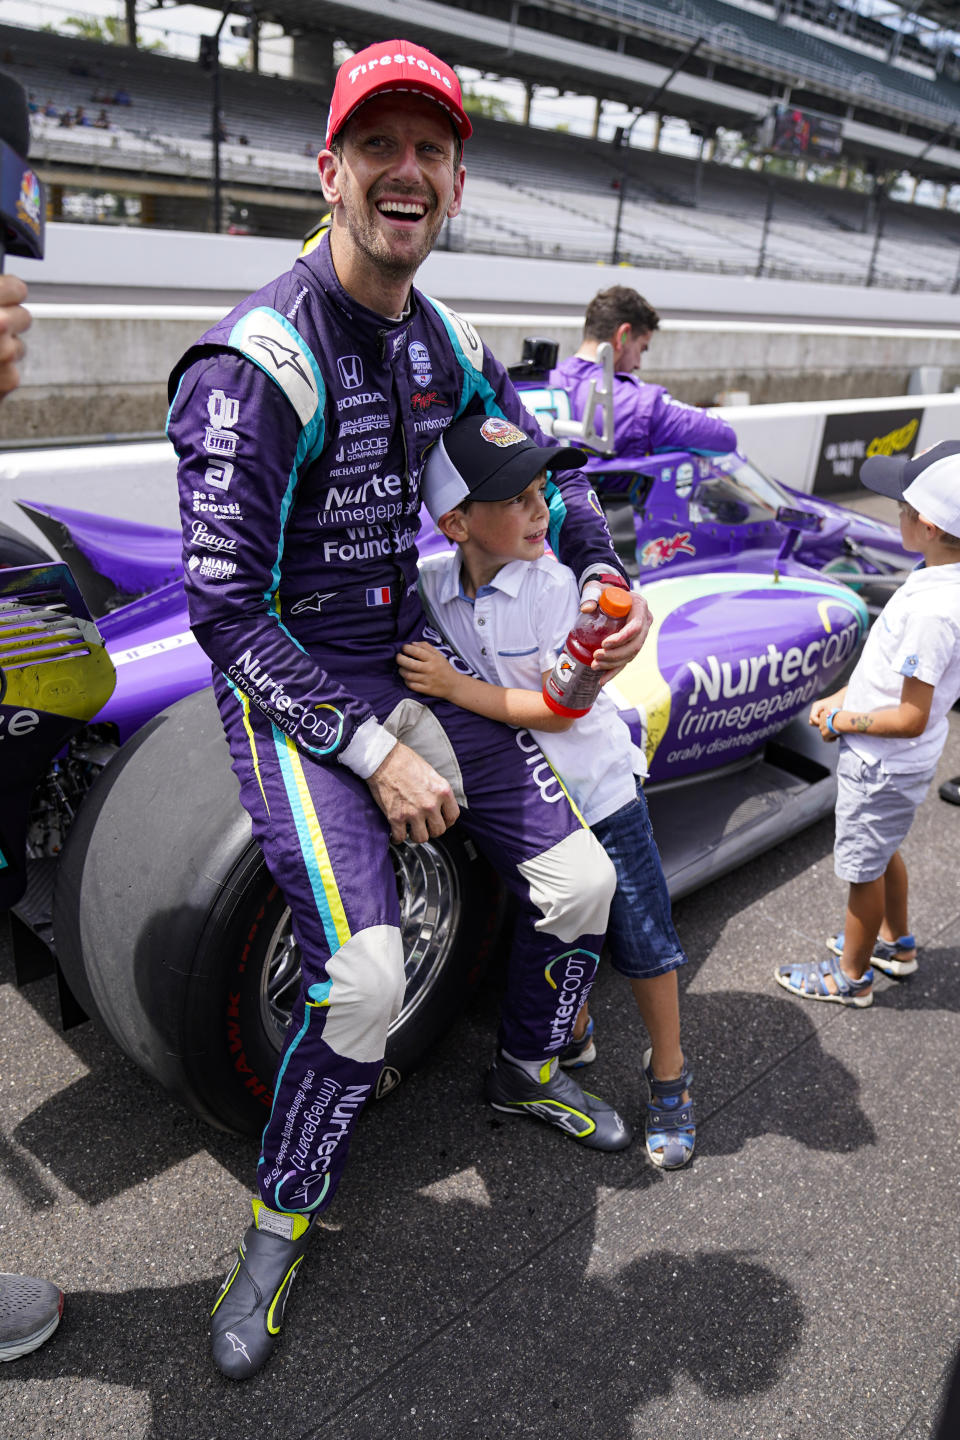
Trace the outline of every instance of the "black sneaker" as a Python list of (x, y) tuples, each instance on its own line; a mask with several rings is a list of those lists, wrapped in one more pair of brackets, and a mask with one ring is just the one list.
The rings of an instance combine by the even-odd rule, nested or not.
[(485, 1097), (494, 1108), (507, 1113), (526, 1114), (540, 1118), (562, 1130), (587, 1147), (607, 1151), (621, 1150), (629, 1144), (632, 1137), (624, 1122), (614, 1109), (601, 1099), (586, 1092), (552, 1060), (544, 1063), (541, 1081), (534, 1080), (527, 1073), (498, 1054), (487, 1073), (485, 1084)]
[(254, 1224), (248, 1228), (238, 1248), (238, 1259), (224, 1281), (212, 1311), (211, 1345), (214, 1362), (225, 1376), (239, 1381), (254, 1375), (270, 1358), (278, 1339), (289, 1292), (312, 1233), (310, 1217), (273, 1211), (257, 1198), (253, 1198)]
[(57, 1329), (63, 1310), (64, 1296), (57, 1286), (47, 1280), (0, 1272), (0, 1361), (11, 1361), (38, 1348)]

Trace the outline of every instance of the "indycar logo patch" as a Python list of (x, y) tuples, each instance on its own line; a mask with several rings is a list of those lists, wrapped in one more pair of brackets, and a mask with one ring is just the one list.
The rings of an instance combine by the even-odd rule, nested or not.
[(432, 377), (432, 365), (428, 349), (421, 341), (415, 340), (408, 345), (408, 355), (413, 373), (419, 385), (424, 387), (430, 384)]

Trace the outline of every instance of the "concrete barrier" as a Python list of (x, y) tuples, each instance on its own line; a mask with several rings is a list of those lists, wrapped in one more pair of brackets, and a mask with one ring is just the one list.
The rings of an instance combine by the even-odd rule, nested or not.
[(721, 407), (719, 411), (737, 431), (740, 447), (761, 470), (804, 492), (829, 495), (856, 489), (860, 462), (872, 454), (915, 453), (947, 439), (960, 439), (960, 394), (898, 395), (861, 400), (740, 407)]
[[(166, 376), (181, 353), (224, 312), (211, 306), (42, 304), (34, 305), (22, 386), (0, 407), (0, 445), (9, 447), (82, 438), (141, 437), (162, 432), (167, 407)], [(822, 325), (748, 320), (666, 319), (655, 337), (643, 374), (690, 404), (708, 405), (729, 392), (747, 392), (753, 404), (839, 400), (907, 393), (912, 373), (926, 366), (940, 370), (944, 391), (960, 384), (960, 327), (937, 329)], [(534, 311), (515, 313), (469, 310), (468, 314), (494, 352), (509, 365), (520, 358), (524, 337), (540, 334), (557, 342), (562, 358), (576, 350), (582, 331), (582, 312), (552, 315)]]
[[(720, 412), (737, 429), (741, 448), (761, 470), (802, 491), (831, 494), (856, 489), (859, 464), (869, 454), (919, 450), (945, 439), (960, 438), (960, 394), (925, 396), (893, 396), (864, 401), (720, 408)], [(178, 526), (175, 453), (167, 440), (142, 443), (0, 451), (0, 520), (49, 549), (41, 535), (16, 507), (16, 499), (37, 500), (172, 527)]]
[[(722, 315), (737, 320), (795, 320), (850, 324), (960, 326), (960, 294), (819, 283), (711, 273), (473, 253), (438, 249), (427, 258), (417, 277), (420, 288), (460, 310), (473, 312), (508, 311), (580, 315), (595, 292), (616, 283), (638, 288), (662, 314), (685, 319)], [(292, 264), (298, 245), (288, 240), (57, 222), (47, 227), (47, 254), (41, 263), (10, 258), (7, 266), (30, 284), (36, 301), (148, 302), (209, 304), (223, 311)]]

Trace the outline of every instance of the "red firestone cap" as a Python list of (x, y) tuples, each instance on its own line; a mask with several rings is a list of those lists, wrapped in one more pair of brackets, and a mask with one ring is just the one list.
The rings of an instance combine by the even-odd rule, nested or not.
[(462, 141), (472, 135), (472, 125), (463, 108), (460, 83), (452, 68), (425, 48), (404, 40), (392, 40), (374, 44), (360, 51), (338, 69), (327, 124), (325, 144), (328, 149), (331, 141), (361, 104), (377, 95), (393, 91), (418, 93), (433, 101), (447, 112)]

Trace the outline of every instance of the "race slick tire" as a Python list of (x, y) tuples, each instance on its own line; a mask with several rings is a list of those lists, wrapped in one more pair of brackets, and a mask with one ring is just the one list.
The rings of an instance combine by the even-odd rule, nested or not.
[[(221, 1129), (258, 1134), (267, 1120), (280, 1045), (299, 982), (299, 957), (287, 907), (251, 837), (249, 818), (242, 808), (212, 690), (188, 696), (145, 725), (104, 770), (81, 806), (60, 860), (54, 898), (54, 941), (64, 976), (83, 1008), (100, 1020), (126, 1054), (199, 1116)], [(502, 892), (497, 878), (466, 838), (454, 830), (427, 845), (392, 847), (401, 905), (407, 985), (403, 1009), (390, 1030), (379, 1095), (395, 1087), (447, 1027), (481, 976), (504, 917)]]

